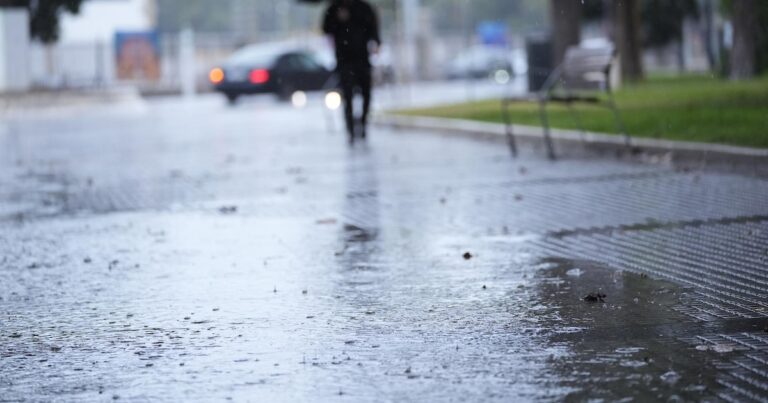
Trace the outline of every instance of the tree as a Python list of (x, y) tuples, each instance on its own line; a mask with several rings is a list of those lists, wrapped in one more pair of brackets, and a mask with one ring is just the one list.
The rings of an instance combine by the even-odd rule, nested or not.
[(642, 18), (644, 29), (644, 44), (649, 47), (662, 47), (682, 39), (683, 31), (683, 23), (686, 17), (699, 17), (699, 11), (698, 2), (695, 0), (647, 0), (643, 1)]
[(30, 13), (30, 34), (33, 39), (38, 39), (45, 43), (51, 43), (56, 41), (59, 37), (60, 30), (59, 19), (62, 12), (78, 13), (83, 0), (0, 0), (0, 8), (5, 7), (20, 7), (27, 8)]
[[(157, 0), (158, 31), (163, 32), (178, 32), (188, 27), (196, 31), (215, 32), (223, 32), (232, 28), (232, 17), (234, 1), (230, 0)], [(276, 20), (275, 16), (270, 14), (271, 19)], [(254, 18), (257, 16), (245, 16)], [(265, 9), (264, 15), (268, 14)]]
[(554, 64), (559, 65), (563, 60), (568, 47), (579, 44), (581, 39), (581, 27), (582, 5), (580, 2), (572, 0), (550, 0), (550, 9), (552, 25), (553, 50)]
[(637, 81), (642, 79), (644, 75), (644, 71), (642, 63), (641, 21), (641, 0), (617, 0), (612, 2), (614, 25), (614, 41), (617, 47), (621, 63), (621, 68), (624, 79), (631, 81)]
[(732, 2), (733, 44), (730, 61), (731, 61), (731, 78), (736, 79), (752, 78), (757, 72), (757, 57), (758, 15), (758, 7), (757, 0), (737, 0)]
[(681, 71), (685, 70), (685, 58), (683, 42), (683, 32), (684, 22), (687, 17), (699, 18), (699, 4), (697, 0), (644, 0), (642, 8), (643, 38), (643, 44), (649, 48), (660, 48), (677, 42), (677, 54), (678, 64)]

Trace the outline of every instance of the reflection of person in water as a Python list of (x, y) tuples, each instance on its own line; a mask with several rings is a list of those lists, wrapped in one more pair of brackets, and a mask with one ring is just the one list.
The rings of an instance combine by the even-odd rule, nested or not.
[(380, 225), (379, 212), (379, 190), (377, 173), (374, 163), (374, 157), (367, 148), (352, 148), (347, 159), (344, 201), (342, 208), (343, 224), (340, 240), (342, 245), (339, 256), (345, 267), (352, 269), (357, 265), (366, 264), (370, 261), (379, 241), (379, 229)]
[[(370, 106), (372, 84), (370, 54), (377, 53), (381, 42), (379, 32), (378, 18), (373, 7), (364, 0), (334, 0), (326, 12), (323, 21), (323, 31), (332, 37), (334, 42), (337, 61), (337, 73), (339, 77), (344, 100), (344, 113), (350, 142), (353, 142), (357, 132), (364, 139), (366, 135), (366, 126)], [(356, 89), (361, 92), (363, 99), (363, 109), (358, 127), (354, 118), (353, 101)]]

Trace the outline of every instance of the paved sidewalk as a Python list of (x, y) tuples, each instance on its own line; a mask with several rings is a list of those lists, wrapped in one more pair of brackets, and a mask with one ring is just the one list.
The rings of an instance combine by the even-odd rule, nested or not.
[(552, 163), (528, 149), (515, 161), (499, 143), (375, 129), (369, 143), (349, 148), (341, 134), (328, 131), (328, 115), (314, 106), (299, 112), (260, 97), (228, 110), (217, 97), (190, 102), (155, 100), (145, 108), (88, 116), (15, 119), (0, 129), (0, 401), (196, 401), (484, 401), (594, 399), (766, 401), (768, 391), (768, 180), (608, 159), (567, 159)]

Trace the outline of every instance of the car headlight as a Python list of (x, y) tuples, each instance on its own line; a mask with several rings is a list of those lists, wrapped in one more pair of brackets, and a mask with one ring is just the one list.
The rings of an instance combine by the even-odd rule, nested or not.
[(305, 92), (301, 91), (297, 91), (293, 93), (291, 97), (291, 101), (294, 107), (298, 108), (302, 108), (306, 106), (307, 102), (307, 96)]
[(341, 95), (335, 91), (331, 91), (326, 94), (325, 99), (325, 103), (327, 108), (332, 110), (336, 110), (340, 107), (342, 102)]

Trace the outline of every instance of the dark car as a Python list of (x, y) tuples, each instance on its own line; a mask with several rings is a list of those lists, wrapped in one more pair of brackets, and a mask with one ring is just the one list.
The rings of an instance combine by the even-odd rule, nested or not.
[(315, 91), (326, 89), (332, 81), (333, 73), (319, 62), (317, 58), (312, 52), (300, 49), (294, 49), (264, 45), (251, 45), (237, 51), (220, 67), (212, 69), (209, 74), (209, 78), (215, 90), (224, 94), (230, 103), (235, 103), (240, 96), (253, 94), (268, 93), (273, 93), (284, 100), (290, 99), (291, 95), (297, 91)]

